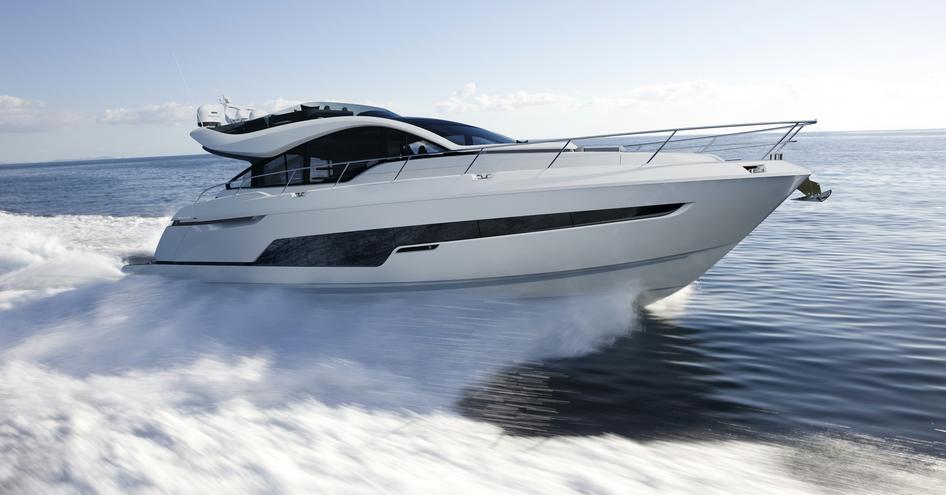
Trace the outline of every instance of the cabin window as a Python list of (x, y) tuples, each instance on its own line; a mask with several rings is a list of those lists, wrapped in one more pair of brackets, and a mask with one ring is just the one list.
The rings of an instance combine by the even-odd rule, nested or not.
[(361, 127), (341, 131), (316, 139), (308, 143), (308, 155), (310, 160), (319, 160), (324, 163), (342, 163), (355, 161), (404, 156), (426, 152), (431, 153), (444, 151), (444, 148), (407, 133), (393, 129), (378, 127)]
[(469, 144), (474, 145), (498, 144), (497, 141), (493, 140), (481, 135), (473, 134), (468, 135), (469, 140)]
[[(252, 187), (285, 186), (288, 179), (291, 184), (334, 182), (345, 182), (371, 167), (388, 160), (396, 160), (401, 157), (444, 152), (445, 148), (408, 133), (384, 127), (360, 127), (339, 131), (313, 140), (297, 147), (282, 155), (255, 163), (252, 167)], [(240, 188), (238, 181), (242, 175), (232, 180), (231, 188)]]
[(251, 187), (251, 183), (250, 178), (252, 174), (252, 167), (245, 170), (235, 177), (228, 182), (226, 186), (227, 189), (240, 189), (248, 187)]
[(436, 134), (458, 145), (483, 145), (492, 144), (511, 143), (515, 142), (513, 139), (484, 129), (469, 125), (448, 121), (436, 119), (418, 118), (398, 118), (398, 120), (420, 127)]
[(300, 184), (305, 182), (305, 178), (306, 166), (305, 155), (298, 153), (288, 153), (285, 155), (286, 159), (286, 168), (288, 179), (291, 184)]
[[(256, 164), (252, 168), (253, 174), (252, 187), (285, 186), (288, 180), (293, 184), (301, 184), (305, 182), (305, 156), (298, 153), (290, 152)], [(232, 184), (231, 188), (241, 186)]]
[(286, 183), (285, 164), (285, 155), (280, 155), (260, 164), (254, 172), (253, 187), (261, 187), (283, 185)]
[(381, 127), (361, 127), (341, 131), (310, 141), (306, 146), (310, 167), (310, 182), (322, 182), (347, 181), (387, 158), (394, 159), (404, 156), (443, 152), (444, 148), (415, 136), (398, 130)]
[(326, 160), (316, 157), (309, 157), (309, 177), (312, 182), (320, 182), (331, 177), (331, 167)]

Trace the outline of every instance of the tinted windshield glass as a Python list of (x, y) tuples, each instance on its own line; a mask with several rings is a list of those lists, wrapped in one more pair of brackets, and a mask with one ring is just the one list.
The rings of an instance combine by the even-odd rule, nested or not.
[(464, 124), (436, 119), (412, 118), (403, 118), (398, 119), (425, 129), (443, 137), (458, 145), (475, 145), (509, 143), (515, 142), (514, 139), (480, 128)]
[(236, 177), (228, 184), (228, 188), (283, 186), (288, 179), (291, 184), (331, 182), (346, 182), (362, 172), (382, 162), (396, 160), (402, 157), (440, 153), (446, 150), (442, 147), (414, 135), (390, 128), (367, 126), (347, 129), (314, 139), (276, 157), (254, 161), (251, 167)]

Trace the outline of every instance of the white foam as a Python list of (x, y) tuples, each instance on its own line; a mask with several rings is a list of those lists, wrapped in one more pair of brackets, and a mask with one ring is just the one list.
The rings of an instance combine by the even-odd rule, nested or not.
[(697, 289), (698, 282), (693, 282), (680, 290), (663, 299), (656, 301), (645, 308), (652, 313), (662, 318), (671, 320), (682, 317), (686, 312), (687, 305)]
[(585, 353), (630, 330), (633, 316), (629, 296), (543, 301), (482, 301), (435, 295), (370, 298), (359, 296), (330, 298), (306, 291), (274, 288), (212, 285), (150, 277), (120, 277), (120, 256), (153, 244), (164, 219), (65, 216), (52, 217), (0, 214), (0, 221), (16, 234), (2, 281), (9, 308), (0, 312), (0, 355), (4, 360), (38, 363), (75, 375), (134, 369), (162, 369), (204, 359), (228, 362), (246, 358), (271, 362), (271, 376), (252, 397), (259, 401), (279, 401), (306, 393), (332, 405), (352, 402), (375, 407), (405, 407), (419, 410), (448, 406), (465, 387), (502, 367), (525, 360)]
[(167, 224), (168, 218), (117, 217), (88, 215), (74, 215), (43, 217), (15, 214), (0, 211), (0, 284), (0, 310), (34, 299), (93, 282), (120, 278), (121, 256), (137, 252), (153, 250), (163, 225)]
[(386, 410), (368, 410), (353, 406), (329, 406), (311, 397), (276, 407), (261, 407), (240, 394), (232, 395), (210, 408), (192, 406), (192, 392), (205, 389), (251, 390), (267, 377), (267, 367), (262, 361), (242, 360), (230, 364), (200, 360), (189, 366), (150, 372), (129, 372), (76, 378), (29, 363), (15, 362), (0, 366), (0, 396), (4, 404), (0, 426), (0, 486), (13, 493), (41, 493), (93, 491), (104, 493), (450, 493), (705, 493), (709, 494), (822, 493), (826, 486), (833, 493), (881, 493), (942, 492), (944, 462), (920, 456), (898, 456), (838, 439), (812, 439), (801, 449), (738, 441), (708, 443), (664, 442), (642, 443), (614, 436), (537, 439), (501, 436), (499, 429), (442, 411), (418, 415)]
[(258, 398), (271, 401), (306, 393), (332, 405), (350, 402), (379, 407), (400, 407), (421, 410), (448, 406), (466, 386), (512, 363), (552, 356), (574, 355), (591, 351), (632, 328), (631, 309), (627, 298), (523, 302), (467, 300), (437, 296), (369, 299), (357, 296), (325, 298), (309, 292), (275, 288), (217, 286), (151, 277), (130, 277), (113, 282), (95, 284), (0, 312), (0, 324), (8, 331), (0, 335), (0, 358), (39, 363), (79, 375), (130, 369), (160, 369), (205, 358), (226, 362), (245, 357), (271, 362), (272, 378), (262, 385)]
[[(452, 406), (464, 390), (502, 368), (521, 361), (587, 353), (634, 328), (628, 295), (553, 301), (475, 301), (434, 296), (418, 298), (327, 298), (303, 291), (211, 285), (149, 277), (120, 277), (120, 256), (150, 247), (166, 220), (85, 216), (37, 217), (0, 213), (3, 247), (0, 262), (0, 287), (6, 302), (0, 320), (0, 491), (19, 493), (207, 493), (448, 493), (520, 492), (525, 493), (802, 493), (817, 490), (794, 471), (799, 464), (791, 448), (744, 442), (640, 442), (612, 436), (540, 440), (502, 436), (497, 427), (457, 416)], [(915, 489), (931, 479), (905, 474), (896, 485)]]

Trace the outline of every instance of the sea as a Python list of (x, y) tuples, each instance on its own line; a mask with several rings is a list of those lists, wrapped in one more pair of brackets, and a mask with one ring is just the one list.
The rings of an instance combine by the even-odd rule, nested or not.
[(209, 185), (226, 180), (242, 170), (243, 163), (207, 155), (0, 165), (0, 493), (564, 493), (835, 494), (946, 493), (946, 131), (803, 133), (784, 152), (784, 158), (814, 169), (814, 179), (835, 192), (826, 203), (787, 201), (705, 276), (668, 299), (642, 309), (631, 305), (632, 293), (557, 299), (459, 298), (447, 294), (332, 297), (287, 288), (230, 286), (121, 274), (122, 258), (151, 252), (171, 215)]

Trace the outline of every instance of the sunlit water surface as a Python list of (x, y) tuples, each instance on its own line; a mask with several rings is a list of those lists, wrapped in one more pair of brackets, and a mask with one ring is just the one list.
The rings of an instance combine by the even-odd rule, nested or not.
[(240, 163), (207, 156), (0, 166), (0, 493), (107, 492), (481, 493), (485, 492), (674, 493), (946, 493), (946, 132), (803, 134), (785, 158), (810, 167), (835, 196), (823, 204), (787, 202), (695, 285), (641, 312), (629, 306), (628, 295), (560, 300), (470, 300), (441, 295), (405, 298), (327, 297), (288, 289), (214, 286), (148, 277), (122, 277), (121, 257), (152, 250), (169, 215), (192, 199), (203, 186), (226, 179), (242, 169)]

